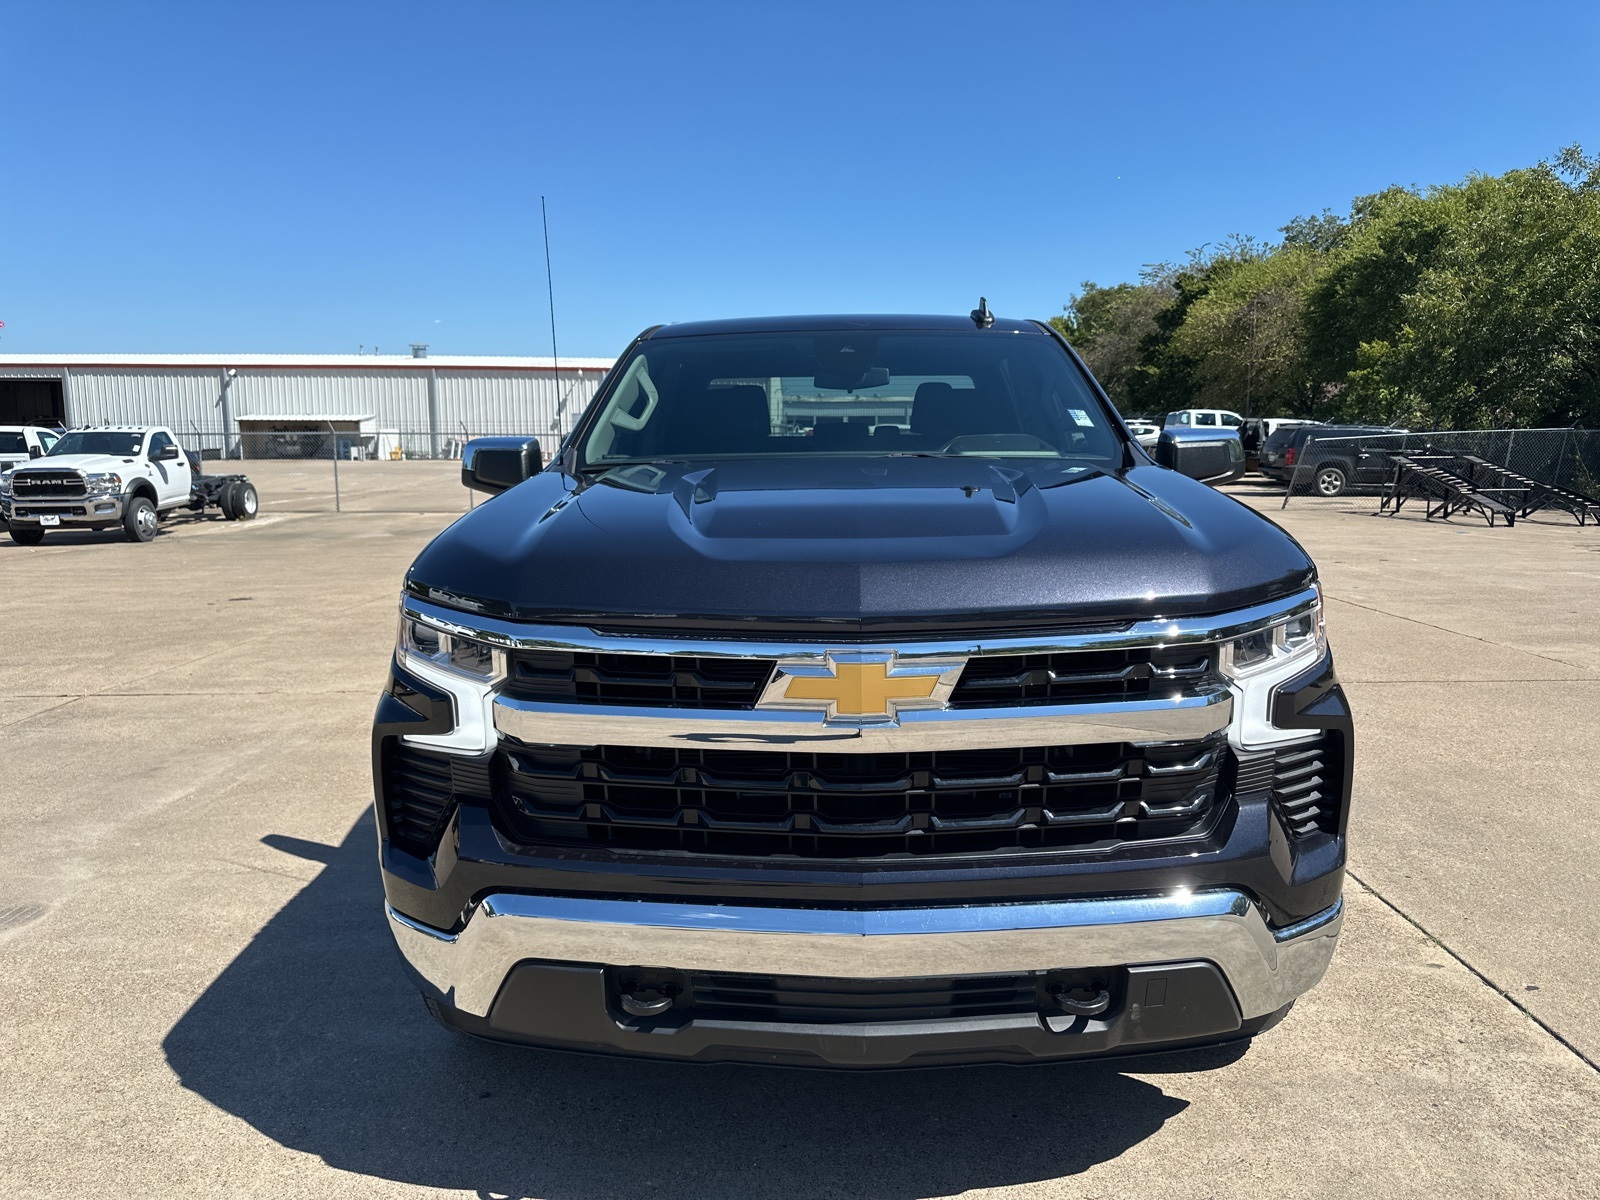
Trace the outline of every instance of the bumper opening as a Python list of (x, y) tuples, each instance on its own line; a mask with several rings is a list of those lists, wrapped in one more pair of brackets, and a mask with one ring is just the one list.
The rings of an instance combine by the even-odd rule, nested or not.
[[(510, 972), (486, 1018), (441, 1005), (441, 1018), (462, 1031), (498, 1040), (564, 1049), (701, 1062), (742, 1062), (837, 1067), (886, 1068), (985, 1062), (1030, 1062), (1157, 1050), (1249, 1037), (1264, 1021), (1244, 1022), (1228, 984), (1214, 963), (1195, 961), (1146, 965), (1123, 970), (1118, 1002), (1098, 1017), (1030, 1010), (891, 1020), (889, 1011), (864, 1010), (858, 1020), (807, 1020), (792, 1011), (783, 1019), (761, 1020), (687, 1003), (658, 1017), (633, 1018), (616, 1007), (618, 975), (599, 965), (524, 961)], [(968, 979), (876, 981), (873, 989), (884, 995), (908, 984), (911, 992), (984, 986), (987, 981)], [(809, 980), (805, 986), (834, 985), (841, 981)]]

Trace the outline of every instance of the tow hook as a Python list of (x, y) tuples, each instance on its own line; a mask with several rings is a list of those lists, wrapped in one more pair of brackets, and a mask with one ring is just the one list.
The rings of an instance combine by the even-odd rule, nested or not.
[(1054, 983), (1047, 988), (1048, 994), (1061, 1009), (1076, 1016), (1093, 1017), (1102, 1014), (1110, 1007), (1111, 999), (1109, 990), (1104, 988), (1076, 987)]
[(631, 1016), (646, 1017), (659, 1015), (671, 1008), (679, 991), (678, 986), (671, 984), (654, 985), (634, 984), (624, 984), (620, 1000), (622, 1009)]

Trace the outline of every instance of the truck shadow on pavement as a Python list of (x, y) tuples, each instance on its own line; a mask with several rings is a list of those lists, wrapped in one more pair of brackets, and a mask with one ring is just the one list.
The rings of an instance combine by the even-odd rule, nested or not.
[[(675, 1192), (709, 1200), (869, 1195), (887, 1200), (950, 1194), (1073, 1175), (1113, 1158), (1155, 1133), (1188, 1104), (1105, 1063), (861, 1073), (633, 1061), (500, 1046), (452, 1035), (431, 1022), (401, 967), (383, 916), (370, 812), (336, 848), (275, 836), (263, 840), (276, 849), (325, 863), (323, 871), (272, 919), (179, 1020), (163, 1042), (167, 1060), (185, 1087), (284, 1146), (315, 1155), (337, 1169), (433, 1188), (474, 1190), (481, 1196), (593, 1200)], [(1246, 1051), (1236, 1046), (1123, 1064), (1143, 1074), (1210, 1069), (1235, 1061)]]

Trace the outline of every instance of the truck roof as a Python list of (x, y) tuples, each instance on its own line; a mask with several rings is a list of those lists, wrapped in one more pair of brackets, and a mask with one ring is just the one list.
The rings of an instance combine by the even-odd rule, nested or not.
[[(650, 340), (669, 338), (738, 333), (778, 333), (832, 331), (851, 329), (881, 331), (924, 331), (973, 332), (978, 328), (970, 317), (946, 314), (934, 315), (876, 314), (822, 314), (693, 321), (660, 326), (643, 335)], [(1039, 326), (1030, 321), (996, 317), (992, 325), (984, 332), (1041, 333)]]

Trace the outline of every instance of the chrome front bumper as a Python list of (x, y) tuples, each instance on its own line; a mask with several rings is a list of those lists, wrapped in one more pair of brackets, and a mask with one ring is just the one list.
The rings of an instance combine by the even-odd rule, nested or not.
[[(121, 521), (124, 509), (122, 495), (114, 493), (64, 497), (27, 497), (19, 499), (12, 495), (0, 499), (0, 518), (8, 522), (29, 522), (37, 524), (39, 512), (56, 515), (62, 525), (100, 524)], [(84, 515), (73, 515), (73, 509), (84, 509)]]
[(1115, 967), (1204, 959), (1222, 969), (1245, 1020), (1275, 1012), (1318, 983), (1329, 965), (1342, 924), (1343, 901), (1287, 929), (1271, 929), (1250, 897), (1233, 889), (1042, 903), (863, 911), (739, 907), (509, 894), (494, 894), (482, 900), (458, 934), (419, 924), (390, 907), (387, 917), (402, 954), (436, 996), (469, 1015), (486, 1016), (511, 969), (526, 960), (770, 975), (854, 979), (924, 978)]

